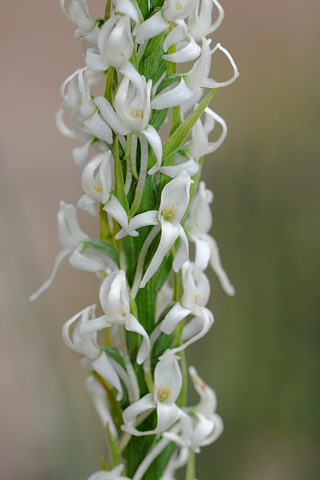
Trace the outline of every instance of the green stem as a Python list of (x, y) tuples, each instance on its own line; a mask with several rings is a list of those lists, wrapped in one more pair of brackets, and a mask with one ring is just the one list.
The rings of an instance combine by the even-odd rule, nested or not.
[(186, 480), (194, 480), (195, 478), (195, 456), (194, 451), (190, 449), (189, 457), (187, 465), (186, 474)]

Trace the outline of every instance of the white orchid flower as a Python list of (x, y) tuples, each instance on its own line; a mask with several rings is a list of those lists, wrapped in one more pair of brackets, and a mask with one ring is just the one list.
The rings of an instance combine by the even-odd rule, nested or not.
[(119, 71), (123, 76), (114, 99), (114, 109), (105, 97), (99, 96), (95, 98), (95, 102), (98, 107), (105, 121), (113, 131), (122, 135), (133, 133), (139, 137), (141, 144), (141, 160), (140, 175), (144, 176), (147, 169), (148, 152), (147, 141), (153, 150), (158, 162), (149, 170), (149, 174), (155, 173), (159, 168), (161, 164), (162, 152), (162, 144), (160, 136), (153, 126), (148, 124), (151, 111), (151, 105), (150, 96), (152, 84), (151, 80), (146, 82), (145, 77), (140, 75), (131, 63), (127, 62)]
[(60, 7), (65, 16), (75, 25), (79, 28), (75, 33), (75, 37), (78, 38), (81, 36), (85, 35), (92, 31), (96, 25), (97, 21), (96, 19), (90, 16), (88, 7), (87, 0), (70, 0), (68, 10), (66, 10), (65, 6), (66, 0), (60, 0)]
[(152, 38), (169, 29), (171, 21), (177, 22), (177, 23), (187, 17), (195, 8), (197, 0), (167, 0), (161, 10), (158, 11), (146, 20), (139, 24), (134, 31), (136, 44), (142, 43)]
[[(188, 18), (188, 30), (191, 35), (195, 41), (200, 41), (202, 37), (206, 37), (214, 32), (221, 24), (224, 18), (224, 11), (221, 5), (217, 0), (198, 0), (196, 7), (191, 13)], [(217, 10), (217, 15), (216, 19), (212, 22), (212, 12), (216, 12)]]
[(163, 9), (163, 15), (166, 20), (171, 22), (174, 21), (181, 20), (187, 17), (194, 9), (198, 0), (166, 0)]
[[(104, 122), (99, 114), (97, 107), (92, 101), (90, 92), (89, 73), (85, 67), (77, 70), (64, 81), (60, 89), (60, 93), (65, 106), (80, 114), (84, 126), (90, 134), (110, 144), (113, 140), (112, 132), (109, 126)], [(60, 114), (58, 124), (62, 125), (63, 115)], [(65, 92), (67, 86), (67, 94)]]
[[(197, 121), (191, 131), (192, 140), (185, 145), (185, 149), (191, 157), (198, 160), (205, 155), (212, 153), (220, 147), (226, 138), (227, 132), (227, 126), (224, 120), (217, 114), (208, 107), (204, 111), (205, 116), (203, 124), (200, 118)], [(221, 132), (219, 138), (213, 142), (209, 142), (208, 136), (213, 130), (217, 123), (221, 126)]]
[(117, 465), (115, 468), (110, 471), (101, 470), (101, 471), (96, 472), (89, 477), (88, 480), (131, 480), (127, 477), (122, 476), (122, 472), (124, 467), (123, 465)]
[[(138, 436), (150, 435), (164, 432), (174, 424), (179, 418), (182, 412), (175, 403), (179, 395), (182, 384), (182, 375), (178, 363), (179, 358), (168, 350), (160, 357), (154, 373), (154, 392), (146, 395), (139, 400), (128, 407), (124, 410), (123, 415), (124, 425), (121, 426), (122, 430), (133, 435)], [(156, 409), (157, 411), (157, 425), (154, 430), (146, 431), (139, 431), (134, 426), (139, 419), (138, 418), (141, 414), (144, 419), (147, 414)]]
[[(203, 37), (200, 57), (195, 63), (189, 72), (180, 76), (180, 82), (176, 82), (168, 87), (156, 96), (152, 101), (152, 109), (158, 109), (167, 108), (175, 106), (182, 106), (182, 116), (200, 100), (203, 92), (203, 88), (217, 88), (224, 87), (232, 83), (238, 77), (239, 73), (236, 64), (228, 51), (218, 43), (211, 51), (210, 48), (211, 41)], [(211, 57), (218, 50), (225, 54), (233, 70), (233, 76), (228, 80), (223, 82), (219, 82), (213, 79), (208, 78), (211, 66)]]
[(172, 31), (168, 34), (163, 43), (163, 49), (166, 53), (171, 45), (176, 45), (176, 52), (168, 54), (163, 55), (162, 57), (164, 60), (176, 63), (181, 63), (191, 61), (198, 57), (201, 52), (201, 48), (190, 35), (188, 32), (187, 26), (183, 20), (177, 20), (177, 24)]
[(209, 445), (215, 441), (221, 434), (223, 430), (223, 423), (221, 417), (215, 413), (217, 404), (216, 397), (214, 391), (207, 385), (203, 381), (198, 375), (194, 367), (190, 367), (189, 372), (195, 388), (200, 396), (200, 401), (198, 405), (192, 408), (184, 409), (192, 415), (182, 415), (177, 426), (174, 431), (165, 432), (163, 436), (174, 442), (183, 449), (189, 450), (190, 448), (197, 453), (200, 452), (200, 447)]
[(109, 268), (113, 270), (118, 267), (112, 259), (95, 250), (89, 249), (82, 252), (83, 246), (83, 242), (90, 239), (80, 228), (77, 218), (76, 208), (72, 205), (61, 201), (59, 211), (57, 215), (58, 221), (58, 237), (63, 249), (57, 255), (52, 273), (48, 280), (33, 294), (29, 297), (32, 302), (39, 297), (46, 289), (50, 287), (54, 280), (60, 265), (65, 257), (69, 256), (69, 263), (75, 268), (86, 271), (98, 272)]
[(188, 258), (189, 250), (187, 238), (184, 230), (180, 223), (188, 207), (189, 199), (190, 186), (193, 182), (188, 174), (183, 170), (177, 177), (169, 182), (162, 190), (160, 208), (158, 214), (158, 220), (161, 226), (161, 237), (159, 245), (145, 273), (139, 288), (143, 288), (150, 279), (157, 271), (162, 261), (177, 239), (181, 238), (181, 244), (175, 256), (173, 263), (173, 269), (176, 273)]
[(96, 306), (92, 305), (79, 312), (65, 323), (62, 330), (63, 341), (69, 348), (85, 357), (85, 363), (90, 369), (94, 370), (100, 375), (109, 383), (119, 391), (117, 397), (120, 401), (122, 397), (122, 387), (118, 376), (106, 354), (97, 344), (97, 332), (85, 333), (82, 332), (83, 327), (92, 321), (95, 316), (95, 310)]
[(82, 171), (82, 187), (85, 193), (80, 199), (77, 205), (79, 209), (85, 210), (94, 215), (96, 214), (94, 207), (95, 203), (100, 203), (104, 205), (107, 203), (110, 198), (114, 182), (114, 159), (110, 150), (96, 155), (87, 162)]
[(150, 343), (148, 335), (145, 330), (136, 318), (130, 312), (130, 303), (129, 290), (126, 279), (125, 272), (120, 269), (109, 274), (104, 280), (100, 289), (100, 301), (104, 314), (103, 316), (94, 319), (87, 323), (82, 328), (83, 333), (87, 333), (96, 332), (107, 327), (114, 325), (122, 326), (128, 331), (137, 333), (143, 337), (141, 346), (137, 356), (137, 364), (143, 363), (149, 354), (150, 348)]
[(222, 267), (218, 247), (216, 242), (213, 237), (208, 234), (212, 225), (212, 214), (209, 206), (213, 200), (213, 193), (207, 189), (204, 182), (200, 182), (198, 190), (193, 200), (190, 210), (188, 218), (185, 224), (186, 231), (189, 239), (195, 243), (196, 250), (195, 257), (195, 266), (199, 271), (203, 271), (207, 268), (209, 261), (211, 267), (217, 275), (223, 289), (228, 295), (233, 296), (235, 292), (234, 288), (230, 282), (226, 273)]
[(182, 265), (182, 274), (183, 294), (181, 300), (174, 305), (164, 318), (160, 325), (160, 330), (166, 334), (171, 334), (175, 329), (179, 323), (189, 315), (194, 315), (193, 319), (183, 327), (182, 335), (182, 339), (185, 343), (173, 349), (175, 353), (185, 349), (186, 347), (203, 337), (211, 327), (213, 323), (213, 315), (205, 306), (209, 298), (210, 292), (210, 287), (208, 279), (202, 271), (195, 278), (194, 266), (189, 260)]
[(105, 71), (111, 66), (116, 68), (120, 68), (127, 62), (128, 62), (133, 52), (133, 41), (131, 31), (130, 18), (128, 15), (122, 16), (118, 15), (114, 15), (105, 22), (100, 31), (97, 40), (97, 48), (89, 48), (86, 53), (86, 64), (90, 71)]
[(199, 169), (199, 165), (189, 154), (190, 148), (187, 148), (188, 144), (184, 148), (184, 154), (182, 155), (178, 153), (175, 156), (174, 161), (174, 165), (160, 167), (159, 171), (164, 174), (172, 178), (176, 178), (183, 170), (192, 177), (198, 173)]

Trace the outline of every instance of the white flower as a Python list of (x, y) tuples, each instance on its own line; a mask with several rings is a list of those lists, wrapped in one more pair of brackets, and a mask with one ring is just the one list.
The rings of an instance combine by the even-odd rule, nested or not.
[(97, 40), (98, 48), (89, 48), (86, 53), (86, 64), (89, 69), (93, 71), (103, 71), (107, 70), (109, 66), (120, 68), (129, 60), (133, 52), (133, 41), (131, 33), (130, 18), (128, 15), (122, 16), (118, 15), (114, 15), (105, 22), (100, 31)]
[[(159, 109), (177, 106), (182, 106), (182, 116), (200, 100), (203, 92), (203, 88), (217, 88), (226, 86), (232, 83), (238, 77), (239, 73), (235, 63), (228, 51), (219, 44), (210, 50), (211, 39), (208, 40), (203, 37), (200, 57), (195, 63), (189, 72), (180, 76), (180, 83), (176, 82), (157, 95), (152, 101), (152, 109)], [(222, 82), (217, 82), (216, 80), (208, 78), (211, 66), (211, 56), (218, 50), (225, 54), (233, 70), (233, 75), (229, 80)]]
[(81, 331), (84, 333), (96, 332), (104, 328), (114, 325), (122, 326), (128, 331), (137, 333), (143, 337), (142, 343), (137, 356), (137, 364), (143, 363), (149, 354), (150, 348), (149, 338), (145, 330), (136, 318), (130, 312), (130, 302), (129, 291), (124, 270), (111, 272), (103, 282), (100, 289), (100, 302), (105, 315), (94, 319), (84, 325)]
[[(183, 449), (191, 449), (196, 452), (200, 452), (200, 447), (208, 445), (215, 441), (221, 434), (223, 430), (223, 423), (221, 417), (215, 413), (217, 404), (215, 393), (208, 385), (206, 385), (198, 375), (194, 367), (190, 367), (189, 372), (195, 388), (200, 396), (200, 401), (198, 405), (192, 408), (184, 409), (192, 415), (182, 415), (179, 423), (180, 429), (180, 433), (172, 432), (165, 432), (163, 436), (175, 442)], [(179, 429), (177, 425), (176, 430)]]
[(68, 12), (65, 8), (65, 0), (60, 0), (60, 7), (62, 11), (65, 15), (73, 24), (77, 26), (79, 30), (75, 31), (75, 37), (77, 38), (85, 34), (87, 34), (95, 27), (96, 23), (96, 19), (92, 18), (89, 13), (87, 2), (87, 0), (70, 0), (69, 5)]
[[(91, 135), (93, 135), (100, 139), (105, 141), (110, 144), (113, 140), (112, 132), (108, 125), (102, 120), (98, 112), (97, 106), (92, 101), (90, 92), (89, 73), (85, 67), (77, 70), (64, 81), (60, 89), (60, 93), (65, 106), (70, 108), (79, 114), (82, 119), (83, 125)], [(62, 114), (58, 118), (58, 125), (62, 125)], [(67, 93), (64, 92), (67, 86)]]
[(64, 258), (69, 255), (69, 263), (75, 268), (86, 271), (97, 272), (104, 270), (109, 266), (112, 270), (118, 267), (113, 260), (97, 251), (87, 250), (82, 252), (84, 242), (90, 238), (81, 230), (77, 218), (76, 209), (73, 205), (60, 201), (60, 209), (58, 213), (58, 237), (63, 249), (57, 255), (52, 273), (50, 277), (34, 294), (30, 296), (30, 300), (32, 301), (39, 297), (52, 283), (57, 273), (59, 267)]
[(168, 54), (163, 55), (162, 57), (164, 60), (176, 63), (181, 63), (193, 60), (199, 56), (201, 52), (201, 48), (195, 41), (188, 33), (187, 26), (183, 20), (178, 20), (177, 24), (173, 30), (168, 34), (163, 43), (163, 49), (166, 53), (171, 45), (176, 44), (176, 52)]
[(113, 386), (118, 390), (117, 398), (122, 399), (122, 388), (119, 378), (107, 356), (97, 344), (97, 336), (96, 332), (88, 333), (82, 333), (83, 326), (87, 325), (95, 316), (95, 304), (86, 308), (74, 316), (65, 323), (62, 330), (62, 336), (65, 344), (71, 349), (84, 356), (85, 364), (89, 366), (90, 369), (94, 370)]
[[(161, 139), (155, 128), (148, 124), (151, 111), (151, 105), (150, 96), (152, 84), (151, 80), (146, 82), (145, 77), (140, 75), (130, 62), (118, 71), (123, 75), (123, 76), (114, 99), (114, 109), (106, 98), (99, 96), (95, 98), (95, 102), (107, 124), (111, 127), (113, 131), (122, 135), (126, 135), (131, 132), (137, 134), (141, 139), (140, 134), (142, 134), (150, 144), (155, 154), (157, 161), (156, 165), (148, 172), (152, 174), (159, 169), (161, 163), (162, 151), (162, 144)], [(141, 168), (146, 169), (147, 155), (143, 151), (143, 165)]]
[(166, 20), (170, 21), (175, 21), (183, 19), (187, 17), (194, 9), (198, 0), (166, 0), (165, 4), (163, 8), (163, 15)]
[(186, 342), (171, 351), (176, 353), (184, 349), (191, 344), (203, 337), (211, 327), (213, 323), (213, 315), (205, 306), (209, 298), (210, 290), (209, 282), (204, 273), (198, 272), (197, 278), (195, 277), (194, 266), (190, 261), (186, 261), (182, 267), (182, 274), (183, 294), (181, 300), (175, 304), (162, 321), (160, 325), (160, 330), (166, 334), (171, 334), (181, 321), (191, 314), (195, 316), (183, 327), (182, 340)]
[[(185, 145), (185, 149), (191, 157), (199, 160), (203, 156), (212, 153), (220, 147), (225, 139), (227, 134), (227, 127), (225, 121), (217, 114), (208, 107), (204, 110), (205, 115), (204, 124), (199, 117), (191, 131), (192, 140)], [(219, 138), (213, 142), (209, 142), (208, 136), (213, 130), (217, 123), (221, 126), (222, 129)]]
[[(180, 392), (182, 384), (182, 375), (178, 363), (178, 358), (169, 351), (166, 351), (159, 360), (154, 373), (154, 392), (146, 395), (136, 402), (125, 409), (123, 415), (124, 424), (121, 429), (133, 435), (140, 436), (161, 433), (166, 430), (177, 421), (181, 414), (181, 410), (177, 407), (176, 402)], [(137, 418), (142, 414), (144, 419), (146, 415), (155, 409), (157, 410), (157, 425), (154, 430), (146, 431), (139, 431), (131, 425), (136, 423)]]
[[(198, 0), (196, 7), (191, 13), (188, 18), (188, 30), (191, 35), (195, 41), (200, 41), (202, 37), (206, 37), (215, 31), (221, 24), (223, 20), (224, 16), (224, 11), (220, 3), (216, 0)], [(214, 22), (212, 24), (212, 11), (217, 11), (218, 15)]]
[(187, 260), (189, 251), (187, 238), (184, 230), (180, 223), (188, 207), (189, 199), (190, 186), (193, 182), (188, 174), (183, 171), (174, 179), (167, 184), (162, 190), (160, 208), (158, 214), (158, 219), (161, 226), (161, 237), (159, 245), (145, 273), (139, 288), (143, 288), (149, 280), (157, 271), (163, 259), (172, 247), (176, 240), (180, 237), (181, 244), (175, 256), (173, 263), (173, 269), (176, 273), (180, 269), (183, 263)]
[(196, 250), (195, 259), (195, 267), (201, 271), (205, 271), (210, 260), (211, 267), (218, 277), (222, 287), (228, 295), (233, 296), (235, 292), (234, 288), (230, 282), (226, 273), (222, 267), (218, 247), (216, 241), (208, 233), (212, 225), (212, 214), (209, 206), (213, 199), (213, 194), (210, 190), (206, 189), (204, 182), (200, 182), (198, 190), (193, 200), (185, 226), (189, 239), (195, 243)]
[(78, 207), (87, 211), (95, 215), (95, 210), (92, 211), (92, 207), (96, 202), (106, 204), (110, 197), (114, 182), (114, 160), (111, 151), (107, 151), (96, 155), (87, 162), (82, 171), (82, 187), (85, 193), (80, 199), (78, 203)]
[(198, 279), (196, 281), (194, 274), (194, 264), (187, 260), (182, 267), (182, 276), (183, 294), (180, 301), (176, 303), (163, 320), (160, 327), (161, 331), (167, 334), (171, 334), (176, 327), (178, 323), (190, 314), (197, 314), (206, 304), (209, 298), (210, 292), (210, 287), (209, 282), (205, 274), (201, 272)]
[(127, 477), (122, 476), (121, 472), (122, 472), (124, 467), (123, 465), (119, 465), (110, 471), (106, 471), (104, 470), (96, 472), (89, 477), (88, 480), (131, 480)]

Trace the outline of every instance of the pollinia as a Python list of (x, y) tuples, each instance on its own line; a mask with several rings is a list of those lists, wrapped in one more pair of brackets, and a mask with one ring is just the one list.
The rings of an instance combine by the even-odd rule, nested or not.
[[(185, 351), (188, 346), (203, 337), (213, 324), (213, 314), (206, 307), (210, 291), (209, 282), (204, 272), (210, 263), (227, 295), (234, 295), (234, 290), (221, 264), (217, 244), (209, 233), (212, 222), (210, 206), (214, 196), (199, 179), (204, 156), (213, 153), (225, 139), (227, 128), (223, 119), (208, 106), (218, 88), (231, 84), (239, 74), (230, 53), (218, 43), (213, 48), (208, 38), (221, 24), (225, 13), (217, 0), (108, 0), (101, 18), (92, 18), (86, 0), (59, 0), (63, 13), (76, 26), (75, 37), (82, 40), (84, 65), (68, 77), (61, 86), (62, 107), (55, 118), (61, 134), (81, 142), (73, 151), (73, 159), (81, 175), (83, 193), (76, 206), (61, 201), (58, 216), (58, 235), (62, 248), (56, 259), (52, 275), (30, 299), (35, 300), (52, 282), (63, 259), (67, 256), (72, 267), (93, 273), (101, 279), (98, 307), (90, 304), (65, 323), (62, 334), (65, 344), (81, 356), (81, 364), (88, 372), (86, 387), (107, 434), (108, 450), (100, 471), (92, 474), (89, 480), (173, 480), (177, 469), (186, 467), (186, 480), (195, 480), (194, 454), (217, 439), (223, 430), (223, 423), (216, 411), (215, 393), (198, 375), (194, 367), (186, 368)], [(77, 208), (99, 217), (100, 237), (92, 239), (81, 230), (77, 218)], [(231, 65), (231, 78), (221, 82), (208, 77), (217, 54)], [(186, 408), (186, 385), (188, 373), (201, 399), (197, 405)], [(194, 243), (194, 255), (189, 259), (189, 241)], [(212, 130), (217, 130), (215, 142), (208, 140)]]

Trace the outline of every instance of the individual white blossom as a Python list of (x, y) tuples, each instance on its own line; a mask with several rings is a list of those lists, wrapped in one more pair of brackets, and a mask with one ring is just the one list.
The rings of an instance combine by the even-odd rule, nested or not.
[(208, 234), (212, 225), (212, 214), (209, 206), (213, 200), (213, 193), (207, 189), (204, 182), (200, 182), (198, 190), (193, 200), (190, 210), (188, 218), (186, 222), (186, 229), (189, 239), (195, 243), (196, 250), (195, 259), (195, 265), (200, 271), (204, 271), (207, 267), (209, 262), (211, 267), (215, 272), (218, 277), (222, 287), (228, 295), (233, 296), (235, 292), (234, 288), (230, 282), (226, 273), (222, 267), (218, 247), (216, 242), (213, 237)]
[(118, 390), (117, 398), (121, 400), (122, 394), (122, 388), (119, 378), (106, 354), (97, 344), (97, 336), (96, 332), (88, 333), (84, 332), (86, 325), (91, 322), (95, 315), (95, 305), (86, 308), (74, 316), (65, 323), (62, 330), (62, 336), (65, 343), (69, 348), (84, 356), (84, 365), (91, 369), (96, 371), (100, 375), (108, 382)]
[[(176, 422), (180, 416), (181, 412), (176, 403), (182, 384), (182, 377), (178, 362), (179, 357), (176, 356), (169, 351), (160, 357), (154, 372), (154, 392), (146, 395), (139, 400), (128, 407), (124, 410), (123, 415), (124, 424), (122, 430), (137, 436), (150, 435), (163, 432)], [(157, 412), (157, 425), (154, 430), (144, 431), (139, 431), (134, 427), (139, 416), (151, 413), (155, 408)]]
[(143, 288), (159, 267), (162, 261), (177, 239), (180, 238), (181, 244), (175, 255), (173, 263), (173, 270), (177, 272), (188, 257), (188, 241), (184, 229), (180, 223), (188, 207), (189, 199), (190, 186), (193, 182), (188, 174), (183, 171), (174, 179), (167, 184), (163, 189), (161, 196), (161, 201), (158, 215), (158, 219), (161, 226), (161, 236), (159, 245), (141, 281), (140, 288)]
[[(215, 31), (221, 24), (224, 18), (224, 11), (220, 3), (216, 0), (198, 0), (196, 7), (191, 13), (188, 18), (188, 31), (195, 41), (200, 41), (202, 37), (206, 37)], [(212, 23), (212, 12), (217, 15), (214, 21)]]
[(39, 297), (46, 289), (50, 287), (56, 275), (60, 265), (65, 257), (69, 256), (69, 263), (75, 268), (86, 271), (97, 272), (111, 268), (111, 269), (118, 268), (113, 260), (100, 252), (90, 249), (83, 250), (83, 242), (88, 241), (89, 237), (81, 230), (77, 218), (76, 209), (73, 205), (60, 201), (60, 209), (58, 213), (58, 238), (63, 248), (56, 257), (52, 273), (48, 280), (30, 297), (32, 301)]
[(139, 350), (136, 363), (141, 364), (147, 358), (150, 348), (149, 338), (145, 330), (139, 322), (130, 311), (130, 304), (129, 291), (126, 279), (125, 272), (116, 270), (108, 275), (103, 282), (100, 289), (100, 301), (104, 314), (103, 316), (93, 319), (82, 327), (82, 332), (87, 333), (96, 332), (107, 327), (114, 325), (122, 326), (128, 331), (137, 333), (143, 337), (142, 344)]
[(130, 58), (133, 52), (133, 41), (131, 32), (130, 19), (128, 15), (122, 16), (118, 15), (114, 15), (106, 21), (100, 30), (97, 40), (97, 48), (89, 48), (86, 53), (86, 64), (89, 69), (93, 71), (106, 71), (110, 65), (116, 68), (121, 68)]
[(198, 375), (194, 367), (190, 367), (189, 372), (194, 386), (200, 397), (200, 403), (194, 407), (184, 410), (190, 415), (181, 415), (179, 422), (179, 426), (176, 430), (180, 427), (180, 433), (170, 432), (163, 433), (165, 437), (173, 441), (184, 450), (189, 450), (189, 448), (198, 453), (201, 446), (206, 446), (214, 442), (221, 434), (223, 430), (223, 423), (221, 417), (215, 413), (217, 404), (216, 396), (213, 390), (207, 385), (203, 381)]

